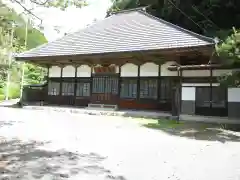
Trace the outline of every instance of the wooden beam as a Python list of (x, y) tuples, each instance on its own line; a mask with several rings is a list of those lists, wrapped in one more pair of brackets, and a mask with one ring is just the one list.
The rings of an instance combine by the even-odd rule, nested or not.
[(177, 66), (170, 66), (169, 65), (168, 70), (173, 71), (177, 71), (178, 67), (179, 68), (182, 70), (191, 70), (206, 69), (226, 69), (227, 67), (228, 66), (224, 66), (219, 64), (204, 64), (200, 65), (193, 65)]

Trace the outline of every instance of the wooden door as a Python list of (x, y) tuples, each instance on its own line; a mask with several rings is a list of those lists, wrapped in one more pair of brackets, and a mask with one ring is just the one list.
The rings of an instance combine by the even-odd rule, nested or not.
[(227, 99), (227, 92), (226, 88), (218, 87), (196, 87), (196, 114), (200, 115), (213, 116), (227, 116), (228, 112)]
[(97, 75), (93, 77), (92, 88), (92, 94), (91, 101), (92, 103), (101, 104), (117, 104), (118, 102), (118, 80), (119, 80), (118, 76), (110, 75)]

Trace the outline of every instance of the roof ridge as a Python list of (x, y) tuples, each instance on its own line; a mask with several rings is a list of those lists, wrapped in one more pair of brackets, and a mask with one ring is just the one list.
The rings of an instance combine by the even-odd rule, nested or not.
[(214, 38), (209, 37), (196, 33), (192, 31), (179, 26), (165, 20), (161, 18), (156, 17), (145, 11), (143, 11), (139, 9), (140, 10), (138, 10), (135, 12), (139, 12), (151, 18), (161, 22), (172, 27), (177, 29), (181, 31), (183, 31), (200, 39), (205, 41), (210, 42), (214, 44), (215, 44), (215, 42)]
[(152, 5), (147, 5), (149, 6), (145, 6), (134, 8), (123, 10), (112, 12), (109, 14), (112, 15), (118, 14), (131, 12), (136, 11), (144, 11), (145, 12), (147, 8), (151, 6)]

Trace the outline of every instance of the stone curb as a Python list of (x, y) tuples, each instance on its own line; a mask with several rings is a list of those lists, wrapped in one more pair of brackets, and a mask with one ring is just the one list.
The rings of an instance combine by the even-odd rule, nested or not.
[(171, 116), (166, 114), (162, 115), (155, 113), (156, 114), (152, 114), (148, 112), (144, 116), (144, 111), (143, 113), (139, 112), (121, 112), (117, 111), (97, 110), (76, 109), (64, 108), (43, 107), (44, 106), (23, 106), (23, 109), (40, 110), (46, 110), (52, 112), (63, 112), (73, 114), (84, 114), (88, 115), (105, 116), (116, 116), (125, 117), (142, 118), (160, 119), (161, 118), (170, 119)]
[[(43, 110), (51, 112), (63, 112), (73, 114), (82, 114), (100, 116), (117, 116), (121, 117), (140, 118), (146, 118), (159, 120), (160, 119), (166, 119), (171, 120), (175, 118), (170, 115), (170, 114), (149, 112), (127, 112), (115, 111), (99, 110), (79, 109), (75, 109), (58, 107), (54, 107), (34, 106), (25, 106), (21, 107), (24, 109), (39, 110)], [(231, 120), (227, 118), (218, 118), (208, 117), (200, 116), (202, 117), (187, 115), (181, 115), (180, 118), (181, 121), (185, 121), (200, 122), (208, 123), (227, 124), (240, 124), (240, 120)]]

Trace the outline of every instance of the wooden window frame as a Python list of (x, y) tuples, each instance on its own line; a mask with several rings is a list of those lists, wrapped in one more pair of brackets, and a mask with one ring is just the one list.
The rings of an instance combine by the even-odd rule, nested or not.
[[(136, 99), (137, 101), (139, 91), (138, 86), (138, 77), (121, 77), (120, 80), (120, 85), (119, 83), (120, 89), (119, 95), (120, 93), (120, 99)], [(132, 93), (132, 95), (135, 94), (135, 96), (129, 96), (129, 92), (128, 93), (128, 96), (123, 96), (122, 93), (122, 89), (123, 89), (122, 85), (124, 81), (134, 81), (137, 83), (133, 83), (136, 85), (135, 89), (136, 87), (136, 92), (134, 93)], [(129, 91), (129, 86), (130, 83), (127, 84), (128, 88), (128, 91)], [(134, 87), (130, 88), (133, 89), (133, 88)]]
[[(59, 78), (51, 78), (50, 80), (49, 78), (48, 85), (47, 91), (49, 92), (47, 92), (48, 96), (59, 96), (60, 95), (61, 83), (61, 79)], [(58, 88), (56, 90), (56, 92), (53, 92), (53, 88), (55, 88), (57, 87), (51, 87), (52, 83), (53, 84), (58, 85)], [(51, 88), (51, 91), (50, 89)]]
[[(172, 101), (172, 93), (173, 79), (174, 78), (170, 77), (166, 76), (168, 77), (160, 77), (159, 80), (158, 86), (159, 96), (158, 98), (159, 102), (166, 103), (168, 103)], [(165, 80), (169, 81), (168, 82), (168, 87), (165, 82), (164, 86), (163, 86), (162, 85)], [(164, 89), (164, 95), (163, 92), (162, 94), (163, 90)], [(163, 87), (165, 88), (163, 88), (161, 87)]]
[[(159, 78), (157, 77), (141, 77), (139, 80), (139, 92), (138, 90), (139, 94), (139, 99), (142, 100), (158, 100), (158, 96), (159, 84)], [(147, 92), (148, 95), (144, 97), (142, 96), (142, 92), (144, 89), (142, 84), (145, 80), (145, 82), (147, 81), (148, 83), (148, 94)], [(153, 88), (152, 86), (149, 86), (150, 82), (149, 84), (149, 81), (155, 81), (155, 96), (151, 96), (150, 94), (152, 93), (149, 93), (153, 90), (149, 90)]]
[[(92, 82), (92, 78), (90, 77), (81, 77), (83, 78), (78, 78), (76, 79), (75, 92), (75, 96), (78, 97), (89, 98), (91, 95)], [(88, 84), (88, 91), (90, 92), (86, 93), (89, 95), (84, 95), (82, 90), (82, 94), (78, 94), (79, 90), (78, 92), (78, 86), (79, 84), (83, 84), (84, 87), (84, 84)]]
[(75, 78), (71, 78), (73, 77), (69, 78), (62, 78), (61, 89), (61, 96), (74, 96), (75, 94)]

